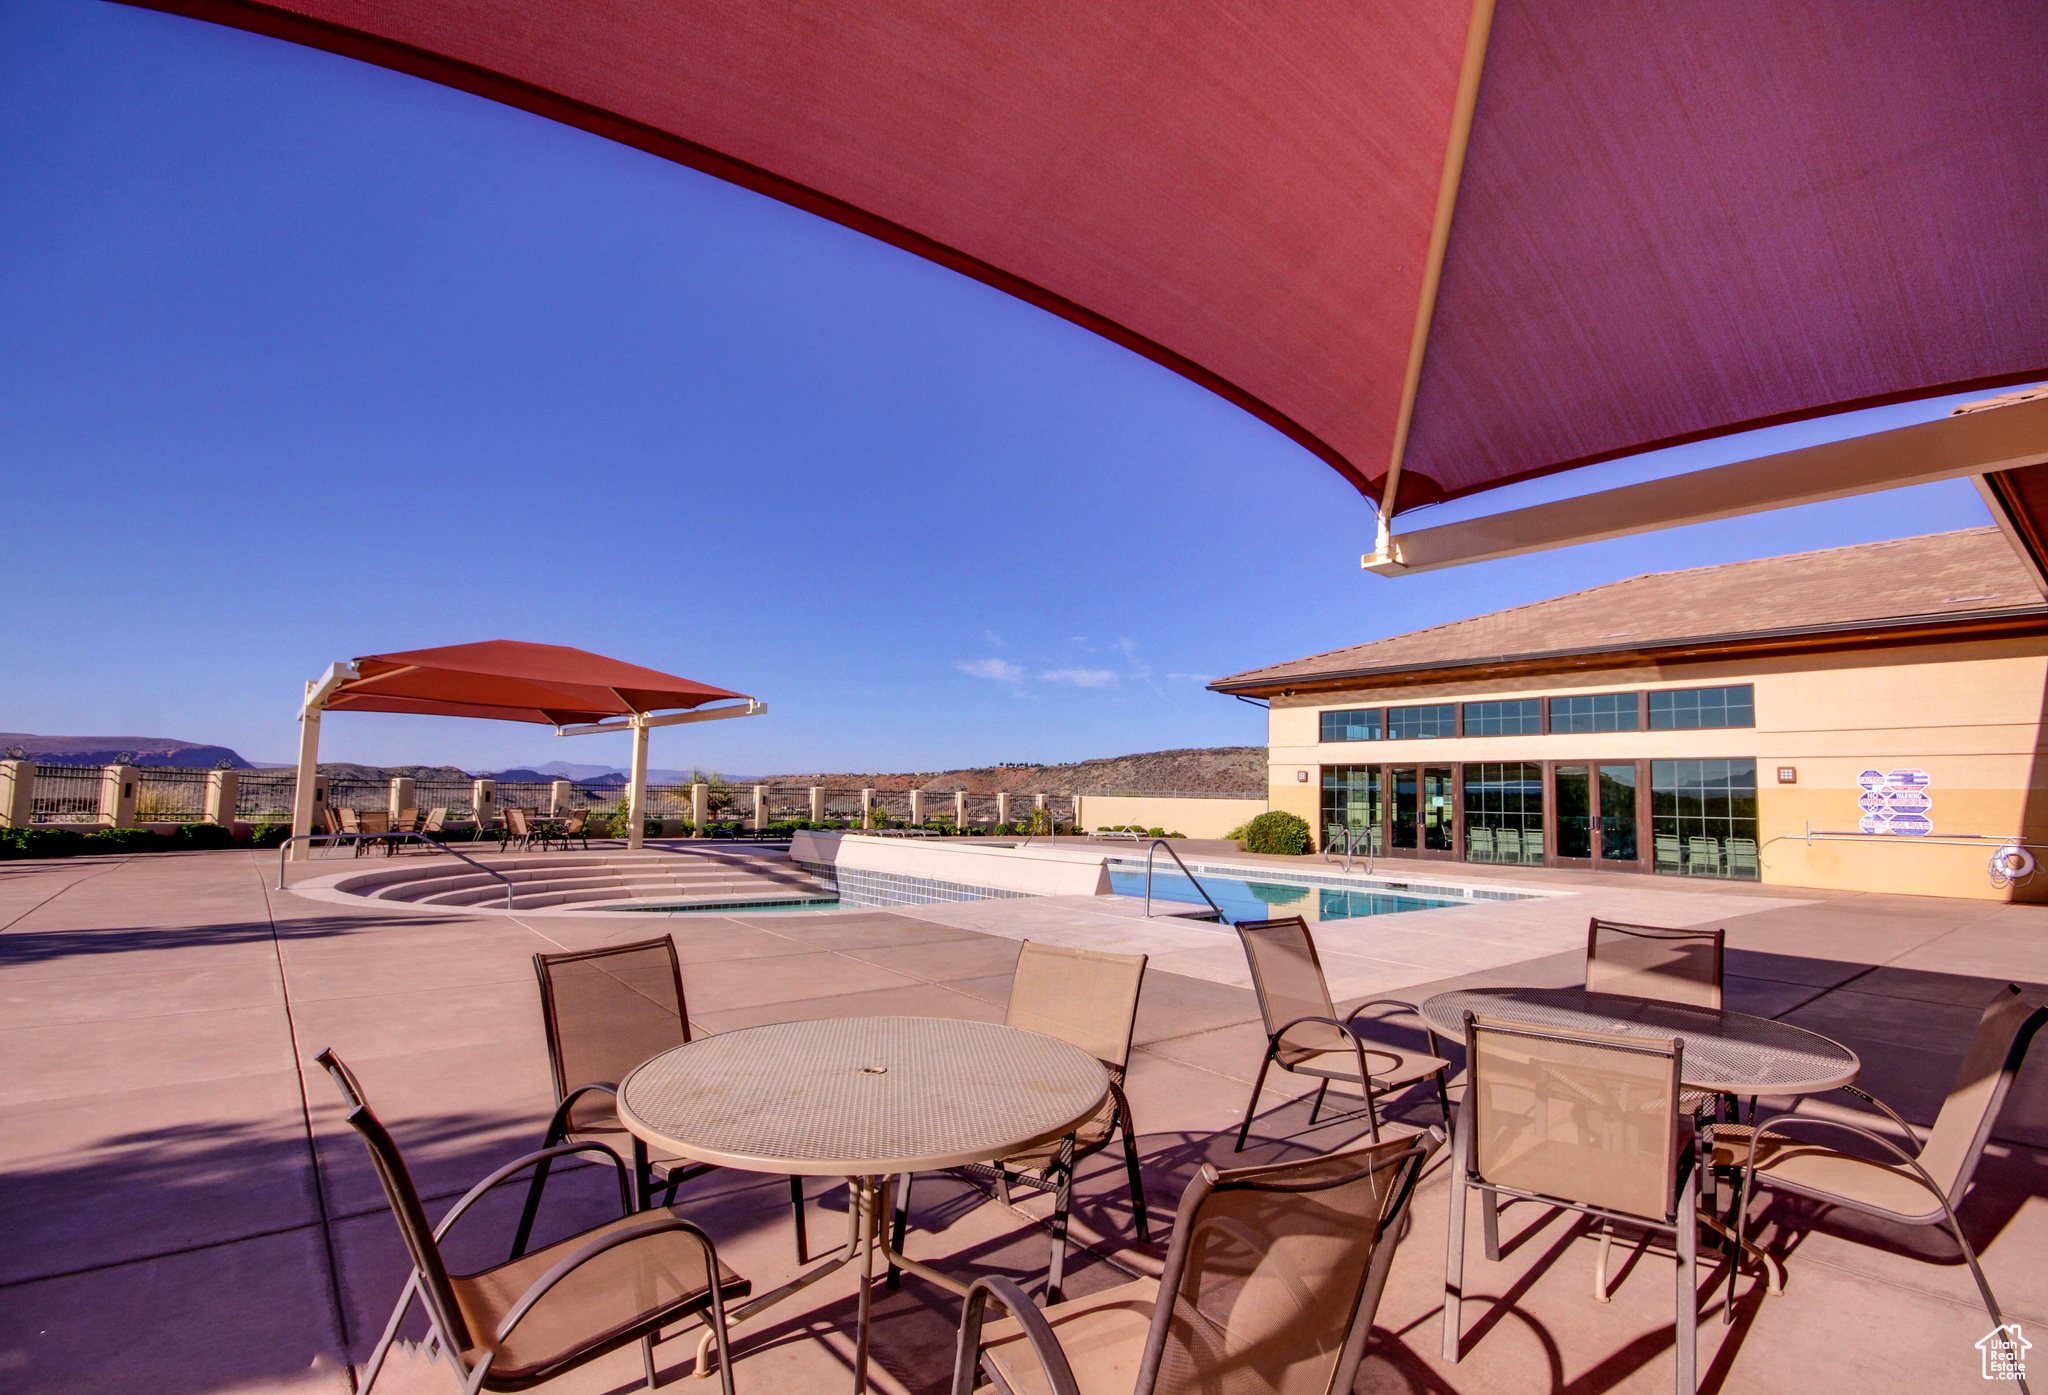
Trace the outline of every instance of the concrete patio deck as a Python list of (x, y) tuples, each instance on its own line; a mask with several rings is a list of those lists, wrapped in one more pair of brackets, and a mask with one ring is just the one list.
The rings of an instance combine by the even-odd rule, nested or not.
[[(999, 1020), (1021, 937), (1152, 952), (1129, 1091), (1142, 1137), (1155, 1244), (1135, 1245), (1119, 1167), (1099, 1158), (1078, 1186), (1072, 1295), (1158, 1270), (1174, 1202), (1193, 1169), (1337, 1146), (1362, 1132), (1354, 1117), (1308, 1132), (1297, 1083), (1271, 1085), (1246, 1154), (1229, 1150), (1263, 1042), (1240, 962), (1213, 928), (1147, 923), (1066, 897), (789, 916), (479, 918), (449, 910), (317, 902), (269, 889), (273, 858), (228, 852), (0, 864), (0, 1388), (21, 1391), (348, 1391), (406, 1275), (397, 1235), (364, 1155), (313, 1055), (331, 1045), (355, 1066), (436, 1212), (492, 1167), (534, 1146), (552, 1103), (530, 954), (673, 933), (699, 1031), (830, 1015), (914, 1014)], [(2048, 908), (1461, 866), (1456, 873), (1574, 891), (1568, 898), (1416, 913), (1321, 929), (1339, 994), (1420, 996), (1452, 983), (1577, 984), (1586, 914), (1728, 927), (1730, 1005), (1826, 1032), (1863, 1055), (1862, 1083), (1922, 1127), (1931, 1121), (1983, 1001), (2010, 979), (2048, 997)], [(1612, 1305), (1590, 1299), (1593, 1242), (1568, 1217), (1510, 1209), (1500, 1264), (1469, 1255), (1465, 1360), (1438, 1358), (1446, 1192), (1441, 1165), (1419, 1190), (1359, 1391), (1588, 1392), (1671, 1389), (1671, 1259), (1624, 1246)], [(1982, 1389), (1976, 1340), (1989, 1329), (1966, 1270), (1945, 1237), (1769, 1202), (1765, 1238), (1790, 1250), (1787, 1292), (1768, 1300), (1745, 1274), (1732, 1327), (1722, 1326), (1718, 1290), (1701, 1309), (1702, 1388), (1727, 1391)], [(1962, 1216), (2011, 1320), (2048, 1334), (2048, 1045), (2043, 1045), (2006, 1110)], [(1042, 1200), (1013, 1211), (952, 1177), (920, 1177), (910, 1253), (963, 1275), (987, 1268), (1038, 1284), (1046, 1256)], [(844, 1272), (735, 1335), (742, 1392), (847, 1390), (854, 1280)], [(761, 1292), (795, 1272), (783, 1179), (726, 1172), (687, 1185), (680, 1203)], [(877, 1388), (924, 1392), (944, 1388), (957, 1301), (909, 1278), (877, 1305)], [(547, 1222), (560, 1234), (603, 1215), (605, 1178), (586, 1168), (550, 1184)], [(456, 1231), (455, 1259), (481, 1265), (503, 1253), (507, 1208), (488, 1204)], [(546, 1388), (583, 1393), (633, 1389), (639, 1360), (628, 1350)], [(398, 1360), (379, 1379), (380, 1392), (454, 1390), (448, 1368)], [(812, 1185), (814, 1246), (842, 1233), (845, 1187)], [(692, 1389), (693, 1332), (660, 1346), (664, 1388)], [(1436, 1117), (1419, 1091), (1395, 1112), (1420, 1126)]]

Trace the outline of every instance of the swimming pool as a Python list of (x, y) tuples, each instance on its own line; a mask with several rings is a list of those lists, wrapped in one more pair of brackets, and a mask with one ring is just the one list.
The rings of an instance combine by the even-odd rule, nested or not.
[[(1299, 914), (1311, 923), (1422, 910), (1466, 904), (1463, 900), (1431, 898), (1386, 891), (1204, 874), (1198, 874), (1201, 888), (1207, 890), (1229, 923)], [(1154, 870), (1152, 892), (1155, 901), (1162, 900), (1207, 905), (1188, 876)], [(1145, 873), (1141, 870), (1124, 870), (1111, 865), (1111, 888), (1117, 894), (1140, 897), (1145, 894)]]

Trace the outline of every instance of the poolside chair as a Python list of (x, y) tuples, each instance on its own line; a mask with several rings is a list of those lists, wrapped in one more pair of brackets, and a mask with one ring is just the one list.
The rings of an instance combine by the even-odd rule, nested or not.
[[(996, 1180), (1006, 1201), (1010, 1184), (1018, 1183), (1055, 1195), (1046, 1301), (1058, 1302), (1063, 1281), (1073, 1177), (1079, 1162), (1104, 1150), (1121, 1134), (1129, 1193), (1138, 1243), (1150, 1244), (1150, 1233), (1131, 1112), (1123, 1088), (1147, 957), (1080, 950), (1026, 940), (1020, 948), (1004, 1020), (1005, 1025), (1055, 1037), (1093, 1054), (1110, 1072), (1110, 1092), (1100, 1108), (1071, 1135), (1026, 1153), (956, 1170)], [(905, 1175), (894, 1217), (894, 1246), (900, 1253), (906, 1232), (912, 1175)], [(895, 1288), (901, 1273), (892, 1266), (888, 1283)]]
[(1468, 1082), (1461, 1108), (1451, 1180), (1442, 1355), (1454, 1364), (1461, 1358), (1461, 1310), (1468, 1191), (1480, 1192), (1486, 1259), (1499, 1260), (1499, 1198), (1524, 1199), (1600, 1217), (1603, 1222), (1594, 1296), (1606, 1301), (1609, 1231), (1615, 1221), (1674, 1234), (1677, 1263), (1676, 1389), (1686, 1395), (1697, 1389), (1697, 1275), (1696, 1145), (1691, 1120), (1679, 1107), (1682, 1041), (1543, 1028), (1465, 1013)]
[[(365, 835), (387, 835), (391, 830), (391, 815), (385, 811), (363, 811), (357, 815), (358, 830)], [(358, 856), (364, 848), (379, 847), (388, 855), (394, 843), (387, 837), (367, 836), (357, 842)]]
[(1516, 829), (1501, 828), (1493, 831), (1494, 860), (1504, 863), (1520, 863), (1523, 857), (1521, 833)]
[(1729, 876), (1750, 879), (1760, 879), (1760, 863), (1758, 846), (1754, 839), (1740, 839), (1731, 837), (1725, 841), (1727, 857), (1727, 872)]
[(1585, 977), (1587, 991), (1627, 995), (1717, 1009), (1723, 1006), (1724, 952), (1725, 930), (1670, 929), (1613, 922), (1594, 917), (1589, 920)]
[(508, 806), (503, 810), (505, 835), (504, 842), (508, 844), (516, 843), (520, 851), (530, 847), (533, 836), (527, 822), (526, 811), (515, 806)]
[(1687, 842), (1686, 864), (1685, 871), (1687, 875), (1700, 875), (1719, 876), (1722, 870), (1719, 840), (1711, 837), (1691, 837)]
[(560, 835), (565, 852), (570, 840), (578, 841), (587, 852), (588, 848), (588, 823), (590, 811), (587, 807), (573, 810), (560, 827)]
[[(1957, 1241), (1995, 1328), (2004, 1327), (2000, 1306), (1956, 1217), (1993, 1128), (2036, 1034), (2048, 1023), (2048, 1007), (2030, 1005), (2017, 985), (2007, 985), (1988, 1003), (1930, 1133), (1924, 1140), (1892, 1108), (1855, 1086), (1838, 1087), (1884, 1113), (1917, 1151), (1910, 1153), (1895, 1140), (1835, 1118), (1783, 1113), (1765, 1119), (1753, 1129), (1716, 1126), (1714, 1165), (1742, 1167), (1744, 1176), (1735, 1220), (1746, 1237), (1750, 1194), (1755, 1183), (1907, 1226), (1943, 1225)], [(1802, 1143), (1778, 1131), (1790, 1125), (1818, 1126), (1853, 1134), (1877, 1150), (1883, 1161), (1852, 1155), (1815, 1143)], [(1730, 1304), (1723, 1321), (1732, 1321), (1734, 1275), (1730, 1272)]]
[(1675, 836), (1657, 835), (1653, 837), (1654, 855), (1654, 870), (1658, 872), (1679, 873), (1683, 871), (1683, 851), (1680, 839)]
[[(752, 1285), (719, 1262), (713, 1242), (703, 1230), (672, 1211), (634, 1212), (624, 1159), (599, 1142), (570, 1143), (526, 1155), (493, 1172), (461, 1198), (436, 1225), (430, 1225), (399, 1148), (366, 1102), (352, 1072), (328, 1049), (315, 1058), (329, 1071), (349, 1105), (348, 1121), (365, 1143), (414, 1268), (356, 1389), (368, 1394), (416, 1296), (421, 1299), (429, 1324), (428, 1351), (451, 1363), (466, 1390), (517, 1391), (531, 1387), (637, 1341), (648, 1391), (656, 1387), (653, 1345), (660, 1329), (701, 1314), (715, 1341), (724, 1393), (732, 1394), (724, 1303), (748, 1296)], [(520, 1172), (575, 1155), (609, 1161), (615, 1168), (622, 1216), (515, 1259), (469, 1274), (451, 1274), (439, 1247), (443, 1237), (477, 1201)]]
[(1467, 828), (1466, 847), (1467, 860), (1485, 862), (1497, 861), (1495, 830), (1484, 826), (1474, 825)]
[[(1391, 997), (1360, 1002), (1347, 1019), (1338, 1021), (1308, 926), (1300, 916), (1243, 922), (1235, 926), (1246, 952), (1268, 1041), (1234, 1149), (1243, 1151), (1267, 1073), (1277, 1063), (1285, 1071), (1321, 1078), (1308, 1123), (1315, 1126), (1330, 1082), (1339, 1081), (1361, 1088), (1371, 1139), (1378, 1141), (1379, 1120), (1374, 1101), (1433, 1077), (1447, 1129), (1451, 1122), (1447, 1088), (1449, 1062), (1438, 1055), (1436, 1034), (1413, 1003)], [(1421, 1025), (1430, 1049), (1426, 1055), (1367, 1038), (1354, 1028), (1361, 1013), (1376, 1007), (1393, 1007), (1413, 1016)]]
[[(1162, 1273), (1039, 1310), (1012, 1280), (985, 1274), (970, 1287), (959, 1330), (951, 1395), (971, 1395), (985, 1372), (998, 1390), (1056, 1395), (1199, 1395), (1240, 1391), (1250, 1395), (1327, 1395), (1352, 1389), (1407, 1218), (1415, 1181), (1442, 1139), (1435, 1129), (1424, 1134), (1300, 1160), (1222, 1171), (1204, 1162), (1183, 1194)], [(990, 1298), (1010, 1312), (1004, 1320), (985, 1320)]]
[(400, 809), (392, 825), (392, 832), (411, 832), (418, 831), (421, 812), (417, 807)]
[[(677, 953), (672, 939), (665, 937), (593, 950), (533, 955), (543, 1011), (543, 1023), (557, 1105), (541, 1144), (543, 1150), (574, 1142), (600, 1142), (632, 1159), (638, 1204), (648, 1206), (657, 1187), (665, 1189), (665, 1203), (672, 1203), (682, 1182), (714, 1170), (713, 1165), (671, 1155), (651, 1156), (644, 1141), (626, 1131), (615, 1110), (618, 1085), (640, 1062), (692, 1040)], [(536, 1216), (549, 1165), (544, 1162), (535, 1170), (511, 1254), (522, 1255)], [(799, 1264), (808, 1262), (800, 1177), (789, 1178)]]
[[(354, 808), (329, 806), (330, 811), (336, 819), (339, 832), (345, 835), (356, 835), (362, 832), (358, 813)], [(353, 856), (361, 857), (365, 845), (362, 839), (351, 837), (350, 844), (353, 850)]]
[(418, 831), (431, 836), (443, 832), (450, 810), (446, 807), (436, 807), (431, 809)]

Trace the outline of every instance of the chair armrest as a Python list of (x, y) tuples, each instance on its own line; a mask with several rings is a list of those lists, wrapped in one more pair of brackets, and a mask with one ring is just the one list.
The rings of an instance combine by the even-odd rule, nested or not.
[(498, 1327), (494, 1340), (502, 1342), (546, 1293), (584, 1264), (609, 1250), (659, 1234), (675, 1232), (687, 1233), (697, 1240), (705, 1262), (707, 1294), (713, 1306), (722, 1309), (715, 1247), (709, 1236), (696, 1224), (668, 1213), (611, 1233), (583, 1245), (554, 1265), (520, 1296)]
[(1915, 1129), (1892, 1108), (1874, 1096), (1853, 1085), (1843, 1085), (1838, 1088), (1878, 1108), (1897, 1125), (1907, 1139), (1919, 1150), (1924, 1150), (1925, 1140), (1921, 1139)]
[(1381, 1006), (1392, 1006), (1400, 1008), (1413, 1015), (1422, 1026), (1432, 1055), (1442, 1057), (1437, 1032), (1423, 1014), (1418, 1004), (1404, 1000), (1392, 998), (1369, 999), (1358, 1004), (1347, 1017), (1347, 1023), (1353, 1021), (1367, 1008)]
[(528, 1154), (501, 1167), (471, 1188), (435, 1227), (434, 1238), (439, 1240), (462, 1214), (491, 1190), (517, 1172), (546, 1161), (583, 1152), (603, 1153), (616, 1168), (623, 1216), (632, 1212), (627, 1165), (613, 1149), (601, 1142), (589, 1141), (546, 1148)]
[(1370, 1075), (1366, 1063), (1366, 1051), (1363, 1039), (1347, 1025), (1332, 1018), (1315, 1015), (1309, 1015), (1292, 1020), (1273, 1033), (1269, 1040), (1269, 1052), (1275, 1053), (1287, 1032), (1297, 1026), (1307, 1023), (1316, 1023), (1330, 1026), (1349, 1039), (1357, 1056), (1362, 1087), (1370, 1089)]
[(575, 1103), (588, 1093), (599, 1092), (610, 1095), (616, 1100), (618, 1086), (609, 1082), (594, 1082), (571, 1089), (558, 1105), (551, 1118), (543, 1143), (543, 1147), (553, 1147), (568, 1137), (570, 1112)]
[(1059, 1341), (1039, 1309), (1012, 1279), (996, 1275), (985, 1275), (975, 1280), (966, 1296), (959, 1334), (951, 1395), (973, 1395), (980, 1358), (982, 1329), (987, 1301), (993, 1296), (1017, 1321), (1045, 1376), (1052, 1395), (1082, 1395)]

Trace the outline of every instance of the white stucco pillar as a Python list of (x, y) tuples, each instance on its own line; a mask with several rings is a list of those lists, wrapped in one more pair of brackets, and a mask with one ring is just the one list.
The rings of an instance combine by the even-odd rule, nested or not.
[(388, 797), (388, 812), (395, 820), (402, 809), (417, 807), (416, 780), (409, 777), (395, 777), (391, 779)]
[(239, 790), (239, 772), (234, 770), (214, 770), (207, 773), (204, 813), (205, 820), (226, 827), (232, 824), (236, 816)]
[(809, 793), (810, 815), (808, 820), (813, 823), (822, 823), (824, 819), (824, 808), (825, 804), (824, 791), (822, 787), (809, 787)]
[(964, 832), (967, 821), (967, 796), (965, 790), (956, 790), (954, 797), (955, 825), (956, 833)]
[(870, 788), (863, 788), (860, 792), (860, 827), (864, 829), (870, 825), (872, 818), (874, 790)]
[(1008, 824), (1010, 820), (1010, 795), (1006, 792), (999, 792), (996, 797), (997, 803), (997, 816), (996, 821), (998, 825)]
[(629, 827), (627, 844), (628, 850), (639, 850), (644, 846), (648, 745), (649, 732), (636, 715), (632, 731), (632, 749), (628, 790)]
[(708, 785), (704, 783), (694, 783), (691, 787), (691, 820), (695, 829), (695, 837), (706, 837), (706, 824), (710, 814)]
[(924, 822), (924, 792), (920, 789), (912, 789), (909, 794), (910, 808), (910, 822), (913, 826), (920, 825)]
[(476, 828), (480, 832), (491, 827), (495, 819), (496, 811), (495, 780), (479, 779), (473, 782), (472, 795), (472, 806)]
[(136, 797), (139, 784), (139, 772), (134, 765), (116, 764), (103, 767), (100, 802), (99, 819), (102, 826), (118, 828), (131, 828), (135, 826)]
[(32, 820), (36, 764), (33, 759), (8, 759), (0, 762), (0, 827), (28, 827)]
[(755, 785), (753, 789), (754, 810), (751, 826), (754, 831), (764, 830), (770, 821), (769, 787), (764, 785)]
[[(294, 793), (291, 832), (295, 837), (315, 832), (316, 805), (314, 784), (317, 774), (317, 762), (320, 734), (321, 710), (318, 706), (302, 706), (300, 714), (300, 743)], [(311, 856), (311, 845), (302, 841), (292, 843), (288, 854), (290, 861), (305, 860)], [(309, 700), (318, 685), (308, 681), (306, 688)]]
[(574, 798), (573, 783), (567, 780), (551, 781), (549, 815), (558, 817), (565, 816), (570, 812)]

